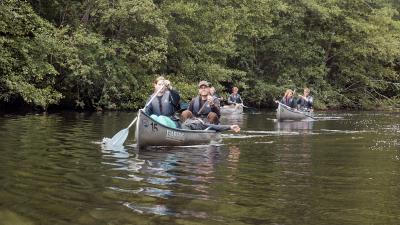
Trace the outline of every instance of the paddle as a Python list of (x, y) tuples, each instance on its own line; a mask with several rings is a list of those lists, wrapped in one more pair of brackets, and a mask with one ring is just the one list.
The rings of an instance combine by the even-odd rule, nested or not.
[[(133, 121), (129, 124), (127, 128), (123, 129), (114, 135), (111, 139), (105, 138), (103, 140), (103, 144), (110, 145), (118, 146), (123, 144), (125, 141), (129, 133), (129, 128), (136, 122), (138, 117), (136, 116)], [(143, 110), (149, 105), (150, 105), (153, 100), (164, 87), (165, 85), (164, 83), (163, 86), (155, 93), (144, 107)]]
[(257, 110), (255, 107), (251, 107), (247, 106), (242, 103), (240, 104), (238, 104), (245, 108)]
[(208, 105), (208, 101), (206, 101), (202, 106), (198, 112), (196, 113), (200, 115), (200, 111), (201, 113), (206, 105), (207, 103)]

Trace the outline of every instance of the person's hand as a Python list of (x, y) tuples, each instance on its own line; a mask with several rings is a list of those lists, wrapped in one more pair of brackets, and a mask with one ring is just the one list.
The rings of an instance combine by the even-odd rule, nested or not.
[(170, 81), (168, 80), (164, 80), (163, 83), (166, 88), (170, 89), (171, 88)]
[(279, 101), (277, 100), (275, 100), (275, 103), (279, 104)]
[(213, 97), (209, 95), (207, 96), (207, 100), (210, 106), (214, 105)]
[(239, 132), (240, 131), (240, 127), (237, 125), (231, 125), (230, 129), (231, 127), (231, 131), (232, 130), (235, 132)]

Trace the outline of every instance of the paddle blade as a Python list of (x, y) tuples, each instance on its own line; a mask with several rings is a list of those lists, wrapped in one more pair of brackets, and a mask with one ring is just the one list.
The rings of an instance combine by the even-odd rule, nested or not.
[(111, 145), (118, 146), (123, 145), (129, 133), (129, 129), (127, 128), (124, 129), (120, 131), (116, 134), (110, 139), (107, 139), (103, 140), (103, 143), (107, 145)]

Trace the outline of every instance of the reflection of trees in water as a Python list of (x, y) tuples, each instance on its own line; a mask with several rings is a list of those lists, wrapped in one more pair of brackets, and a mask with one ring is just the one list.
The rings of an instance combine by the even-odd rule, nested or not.
[[(278, 172), (276, 183), (276, 190), (280, 199), (280, 203), (278, 207), (285, 209), (285, 213), (289, 218), (292, 215), (304, 214), (306, 219), (309, 215), (303, 213), (309, 211), (310, 204), (309, 199), (312, 199), (312, 158), (311, 151), (312, 147), (311, 140), (312, 135), (290, 135), (288, 136), (281, 136), (280, 145), (282, 146), (277, 149), (277, 157), (278, 161), (274, 163), (275, 167)], [(312, 123), (303, 121), (294, 122), (280, 122), (275, 126), (279, 131), (292, 132), (299, 132), (299, 134), (304, 134), (312, 131)], [(305, 220), (301, 219), (297, 222), (307, 224)]]
[(246, 114), (226, 114), (228, 115), (223, 114), (221, 117), (221, 124), (236, 124), (242, 127), (246, 126), (247, 116)]
[(239, 162), (240, 152), (240, 150), (238, 146), (229, 146), (229, 148), (228, 161), (233, 163), (236, 164)]
[(227, 157), (228, 167), (231, 170), (229, 174), (227, 174), (227, 178), (230, 184), (235, 185), (237, 184), (237, 181), (235, 179), (236, 175), (238, 172), (238, 168), (240, 156), (241, 152), (240, 153), (240, 148), (237, 146), (229, 146), (229, 152)]
[[(199, 210), (187, 210), (194, 207), (192, 206), (181, 208), (192, 201), (204, 201), (208, 204), (211, 200), (210, 187), (215, 177), (215, 170), (218, 163), (226, 158), (218, 146), (200, 146), (200, 147), (152, 149), (131, 154), (126, 151), (120, 149), (116, 151), (108, 150), (102, 150), (105, 155), (105, 159), (103, 163), (111, 166), (112, 173), (112, 178), (118, 180), (113, 187), (110, 187), (111, 190), (117, 192), (125, 206), (139, 213), (150, 213), (160, 215), (172, 215), (180, 217), (192, 217), (203, 218), (208, 217), (206, 212)], [(128, 200), (133, 198), (131, 195), (135, 195), (135, 200)]]

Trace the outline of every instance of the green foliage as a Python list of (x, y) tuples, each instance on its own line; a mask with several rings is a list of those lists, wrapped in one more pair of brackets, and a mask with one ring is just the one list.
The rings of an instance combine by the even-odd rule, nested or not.
[(2, 2), (2, 10), (0, 10), (0, 46), (0, 72), (1, 76), (0, 81), (0, 101), (11, 101), (17, 98), (22, 98), (25, 102), (34, 106), (39, 106), (45, 109), (51, 104), (57, 103), (62, 97), (61, 93), (54, 88), (56, 78), (58, 74), (51, 62), (60, 53), (59, 48), (59, 40), (54, 36), (55, 30), (53, 26), (35, 14), (31, 7), (27, 3), (20, 1), (8, 0)]
[(354, 108), (399, 107), (400, 56), (400, 3), (393, 0), (367, 0), (359, 1), (319, 0), (297, 1), (273, 0), (168, 1), (134, 0), (59, 1), (55, 0), (44, 1), (32, 0), (28, 1), (7, 0), (1, 1), (0, 20), (0, 101), (9, 103), (21, 98), (25, 103), (45, 109), (52, 104), (87, 109), (140, 109), (153, 89), (152, 82), (156, 74), (166, 74), (180, 92), (183, 100), (189, 100), (197, 94), (197, 83), (201, 80), (209, 80), (223, 96), (230, 92), (233, 86), (238, 86), (246, 103), (274, 106), (273, 100), (280, 98), (286, 88), (290, 88), (300, 92), (306, 86), (311, 88), (318, 108)]

